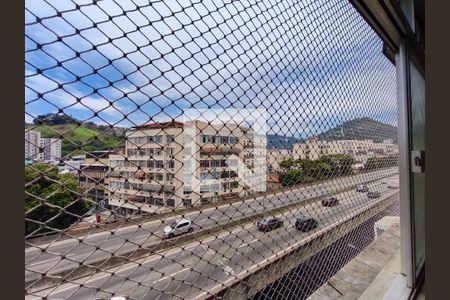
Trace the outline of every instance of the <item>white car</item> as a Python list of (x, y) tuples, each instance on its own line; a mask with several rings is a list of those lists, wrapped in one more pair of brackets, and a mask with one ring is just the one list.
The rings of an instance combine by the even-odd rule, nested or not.
[(395, 180), (390, 180), (387, 184), (388, 188), (394, 189), (399, 188), (399, 182)]
[(193, 232), (193, 225), (191, 220), (187, 219), (179, 219), (181, 220), (177, 220), (170, 225), (165, 227), (163, 230), (163, 237), (166, 238), (171, 238), (177, 235), (180, 235), (185, 233), (189, 233)]

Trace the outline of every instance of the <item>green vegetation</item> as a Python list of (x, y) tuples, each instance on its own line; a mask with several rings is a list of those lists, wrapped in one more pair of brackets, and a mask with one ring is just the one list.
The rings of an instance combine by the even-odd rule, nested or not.
[(367, 160), (365, 167), (366, 170), (371, 170), (376, 169), (389, 167), (398, 165), (398, 155), (389, 155), (391, 156), (381, 157), (372, 157)]
[(26, 124), (26, 128), (41, 132), (42, 138), (60, 138), (62, 141), (62, 147), (61, 151), (62, 156), (82, 155), (87, 151), (93, 151), (106, 150), (125, 145), (125, 128), (112, 127), (107, 125), (97, 125), (92, 122), (82, 122), (71, 116), (63, 114), (51, 114), (39, 115), (33, 120), (33, 124)]
[(122, 131), (115, 131), (105, 126), (93, 126), (89, 124), (84, 124), (80, 125), (74, 124), (61, 124), (59, 125), (37, 125), (39, 126), (28, 125), (28, 128), (41, 132), (42, 137), (47, 138), (61, 138), (62, 142), (62, 156), (83, 154), (87, 151), (92, 151), (105, 150), (124, 145), (125, 141)]
[(339, 176), (349, 175), (353, 173), (352, 168), (352, 164), (354, 164), (353, 156), (341, 154), (330, 154), (322, 156), (319, 160), (298, 159), (298, 160), (289, 159), (281, 162), (280, 165), (283, 170), (280, 175), (280, 183), (284, 186), (289, 186), (304, 183), (310, 183)]
[[(65, 229), (78, 220), (77, 216), (81, 216), (87, 212), (91, 207), (91, 203), (83, 199), (79, 196), (83, 189), (78, 187), (77, 176), (73, 174), (67, 174), (59, 175), (57, 167), (44, 164), (34, 164), (31, 166), (25, 166), (25, 217), (36, 222), (45, 222), (47, 227), (59, 229)], [(27, 220), (25, 222), (25, 234), (28, 235), (32, 233), (41, 233), (49, 230), (46, 228), (40, 228), (40, 224)]]

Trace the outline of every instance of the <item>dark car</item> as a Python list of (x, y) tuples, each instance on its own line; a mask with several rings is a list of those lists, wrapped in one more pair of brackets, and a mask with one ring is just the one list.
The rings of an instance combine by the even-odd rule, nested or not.
[(257, 226), (260, 231), (264, 231), (264, 232), (273, 230), (273, 229), (284, 226), (283, 225), (283, 221), (280, 220), (280, 219), (272, 217), (273, 218), (266, 218), (257, 222)]
[(369, 191), (369, 189), (367, 185), (359, 185), (356, 187), (356, 191), (359, 192), (364, 192), (364, 193)]
[(367, 193), (368, 198), (377, 198), (381, 197), (381, 192), (377, 191), (372, 191)]
[(334, 206), (339, 204), (339, 200), (335, 197), (326, 197), (324, 198), (323, 198), (321, 202), (323, 206), (330, 207)]
[(317, 227), (318, 226), (318, 222), (313, 218), (308, 216), (301, 216), (299, 217), (298, 217), (295, 224), (295, 228), (301, 231), (306, 232)]

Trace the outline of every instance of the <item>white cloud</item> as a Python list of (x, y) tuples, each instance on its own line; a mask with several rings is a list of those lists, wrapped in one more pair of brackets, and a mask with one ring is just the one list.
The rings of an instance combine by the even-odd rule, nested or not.
[[(71, 58), (74, 54), (69, 47), (82, 52), (113, 39), (112, 43), (99, 46), (97, 50), (84, 53), (81, 58), (98, 71), (98, 78), (84, 83), (66, 85), (61, 89), (45, 94), (57, 86), (56, 82), (63, 84), (73, 80), (68, 74), (53, 72), (26, 78), (26, 85), (40, 93), (52, 104), (80, 111), (96, 111), (109, 122), (119, 122), (126, 113), (131, 121), (123, 121), (139, 124), (148, 120), (149, 116), (155, 119), (166, 118), (177, 109), (170, 106), (178, 105), (182, 108), (193, 105), (197, 107), (228, 105), (237, 108), (266, 108), (271, 114), (270, 120), (277, 124), (280, 131), (286, 130), (285, 126), (297, 127), (297, 131), (310, 132), (326, 123), (326, 118), (344, 120), (366, 113), (373, 116), (387, 114), (396, 110), (394, 69), (381, 54), (381, 42), (347, 1), (336, 2), (307, 0), (298, 2), (284, 2), (273, 0), (251, 1), (215, 1), (209, 0), (193, 2), (187, 0), (156, 2), (150, 7), (146, 1), (115, 1), (102, 1), (82, 7), (80, 12), (63, 12), (63, 18), (49, 18), (44, 24), (52, 24), (51, 29), (62, 37), (73, 34), (75, 26), (82, 34), (64, 38), (62, 42), (45, 45), (44, 50), (59, 60)], [(34, 40), (41, 43), (54, 40), (55, 36), (43, 26), (26, 26), (26, 33)], [(27, 9), (41, 17), (55, 16), (55, 12), (40, 0), (26, 2)], [(91, 71), (79, 58), (65, 64), (73, 73), (86, 75)], [(41, 54), (30, 52), (27, 61), (47, 63)], [(72, 6), (55, 0), (49, 0), (62, 12)], [(93, 29), (89, 18), (98, 23), (97, 29)], [(34, 22), (33, 17), (26, 13), (27, 22)], [(141, 105), (141, 111), (134, 112), (136, 105)], [(114, 63), (106, 67), (109, 58)], [(106, 77), (102, 86), (100, 76)], [(140, 26), (138, 33), (133, 22)], [(92, 94), (96, 87), (99, 95)], [(30, 49), (33, 43), (27, 39)], [(33, 93), (26, 91), (30, 98)], [(113, 81), (115, 86), (108, 86)], [(136, 66), (142, 67), (138, 72)]]

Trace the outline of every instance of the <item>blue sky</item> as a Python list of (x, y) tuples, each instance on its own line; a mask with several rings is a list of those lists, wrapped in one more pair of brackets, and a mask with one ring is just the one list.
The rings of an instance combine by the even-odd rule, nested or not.
[[(369, 117), (391, 124), (397, 123), (395, 68), (381, 53), (382, 43), (347, 1), (335, 0), (331, 1), (257, 0), (228, 1), (204, 0), (150, 1), (89, 1), (26, 0), (25, 11), (25, 118), (28, 122), (36, 115), (62, 111), (81, 120), (118, 126), (131, 126), (143, 123), (181, 118), (184, 109), (195, 108), (265, 108), (270, 116), (269, 121), (270, 132), (299, 137), (314, 135), (345, 121), (360, 117)], [(75, 3), (81, 6), (76, 10)]]

